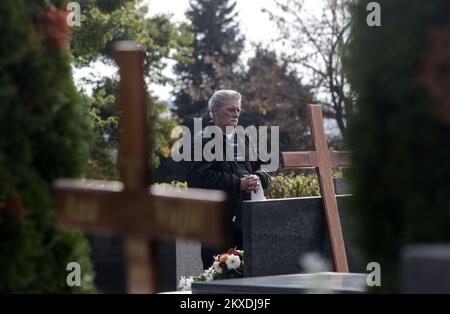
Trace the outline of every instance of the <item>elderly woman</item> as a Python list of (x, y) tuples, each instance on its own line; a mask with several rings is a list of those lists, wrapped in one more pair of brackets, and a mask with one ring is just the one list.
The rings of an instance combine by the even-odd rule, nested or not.
[[(242, 213), (242, 200), (250, 200), (250, 192), (261, 187), (266, 190), (271, 180), (270, 175), (265, 171), (261, 169), (262, 161), (257, 157), (253, 162), (248, 158), (250, 149), (248, 136), (239, 137), (236, 133), (234, 129), (238, 124), (241, 108), (241, 96), (238, 92), (231, 90), (219, 90), (214, 93), (209, 101), (209, 109), (212, 120), (206, 127), (212, 126), (216, 126), (220, 131), (224, 145), (224, 150), (232, 151), (231, 158), (221, 158), (210, 161), (206, 161), (203, 155), (202, 161), (192, 161), (188, 173), (188, 186), (191, 187), (222, 190), (228, 192), (230, 216), (232, 220), (232, 233), (235, 247), (242, 250), (242, 225), (241, 221)], [(203, 266), (205, 269), (212, 265), (214, 255), (221, 253), (229, 248), (223, 248), (220, 250), (215, 250), (202, 246), (202, 256)], [(210, 139), (202, 138), (203, 147)], [(239, 149), (239, 145), (243, 145), (246, 149)], [(200, 133), (195, 136), (202, 136)]]

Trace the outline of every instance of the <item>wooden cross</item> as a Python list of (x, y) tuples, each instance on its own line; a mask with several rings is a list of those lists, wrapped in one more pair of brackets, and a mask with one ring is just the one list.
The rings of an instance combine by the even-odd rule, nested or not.
[(322, 109), (320, 105), (309, 105), (308, 110), (312, 135), (315, 151), (297, 152), (282, 152), (282, 161), (284, 169), (315, 168), (317, 173), (329, 232), (331, 247), (335, 269), (338, 272), (349, 272), (345, 247), (334, 188), (332, 176), (332, 168), (339, 167), (347, 167), (351, 166), (349, 152), (337, 152), (335, 151), (329, 152), (323, 125)]
[(54, 199), (58, 224), (63, 227), (78, 228), (85, 231), (116, 233), (125, 237), (125, 248), (128, 291), (132, 293), (149, 293), (158, 291), (158, 272), (156, 258), (156, 238), (174, 239), (179, 237), (194, 239), (216, 246), (228, 244), (229, 239), (226, 231), (228, 227), (225, 206), (226, 195), (221, 191), (193, 189), (184, 190), (172, 188), (150, 187), (150, 177), (146, 99), (145, 87), (143, 77), (143, 65), (144, 51), (142, 47), (133, 42), (118, 42), (115, 47), (115, 57), (119, 67), (120, 80), (119, 89), (119, 104), (120, 114), (119, 118), (120, 138), (119, 161), (121, 182), (108, 181), (61, 179), (55, 182)]

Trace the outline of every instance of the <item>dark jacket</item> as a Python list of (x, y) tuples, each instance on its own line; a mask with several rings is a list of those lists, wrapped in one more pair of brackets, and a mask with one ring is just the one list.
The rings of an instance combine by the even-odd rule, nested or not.
[[(209, 189), (216, 189), (226, 191), (229, 199), (230, 217), (236, 216), (239, 221), (242, 214), (239, 211), (241, 203), (240, 179), (237, 162), (235, 161), (219, 160), (207, 161), (202, 158), (202, 161), (193, 161), (189, 162), (187, 177), (188, 185), (190, 187)], [(261, 165), (265, 163), (258, 156), (257, 161), (249, 161), (248, 155), (249, 149), (249, 141), (247, 136), (245, 139), (245, 149), (246, 157), (245, 165), (249, 174), (255, 174), (259, 177), (263, 189), (267, 189), (271, 181), (270, 175), (265, 171), (261, 169)], [(211, 140), (210, 138), (202, 138), (202, 147)], [(227, 142), (224, 135), (224, 146), (223, 151), (225, 152), (227, 148), (225, 146)], [(202, 136), (202, 133), (197, 133), (194, 137)]]

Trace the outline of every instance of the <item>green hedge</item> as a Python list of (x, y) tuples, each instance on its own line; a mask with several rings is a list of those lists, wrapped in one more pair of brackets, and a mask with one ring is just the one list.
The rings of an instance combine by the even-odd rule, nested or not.
[(169, 183), (155, 183), (156, 186), (170, 187), (181, 188), (187, 188), (187, 182), (175, 181), (173, 181)]
[(265, 194), (268, 199), (286, 198), (299, 197), (316, 196), (320, 195), (319, 185), (316, 175), (294, 174), (292, 173), (287, 175), (281, 174), (274, 177), (271, 184)]

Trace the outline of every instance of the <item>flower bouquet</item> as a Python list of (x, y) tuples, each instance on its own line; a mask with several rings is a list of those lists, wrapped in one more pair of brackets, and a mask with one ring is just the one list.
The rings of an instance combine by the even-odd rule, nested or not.
[(243, 277), (243, 272), (244, 260), (243, 262), (244, 252), (241, 250), (237, 250), (232, 248), (225, 253), (217, 255), (214, 258), (213, 264), (200, 275), (195, 277), (191, 276), (187, 278), (183, 276), (180, 281), (178, 286), (178, 290), (184, 291), (191, 290), (191, 286), (192, 282), (197, 281), (210, 281), (214, 280), (225, 279), (238, 278)]

